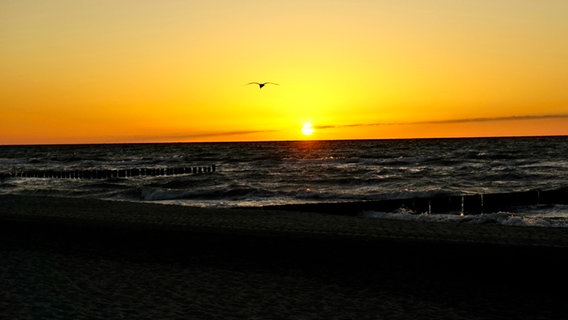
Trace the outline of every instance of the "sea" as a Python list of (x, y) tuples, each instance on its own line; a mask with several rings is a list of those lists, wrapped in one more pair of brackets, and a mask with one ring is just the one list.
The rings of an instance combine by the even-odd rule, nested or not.
[[(568, 137), (502, 137), (494, 138), (310, 141), (127, 144), (0, 146), (0, 195), (24, 195), (89, 198), (215, 208), (253, 207), (258, 208), (295, 205), (387, 203), (391, 206), (364, 207), (353, 214), (367, 218), (439, 221), (456, 221), (470, 223), (494, 223), (523, 226), (568, 227), (568, 141)], [(392, 207), (393, 201), (413, 199), (456, 199), (461, 199), (461, 205), (439, 212), (432, 210), (430, 201), (427, 209), (413, 209), (403, 205)], [(527, 198), (531, 194), (539, 195), (533, 202), (516, 202), (483, 211), (483, 199), (496, 195), (504, 199)], [(480, 196), (482, 210), (465, 211), (464, 198)], [(548, 201), (540, 201), (541, 195), (553, 194)]]

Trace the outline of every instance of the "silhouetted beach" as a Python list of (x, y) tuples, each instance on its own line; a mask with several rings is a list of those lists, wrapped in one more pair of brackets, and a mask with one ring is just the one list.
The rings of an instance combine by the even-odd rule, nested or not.
[(211, 209), (100, 200), (18, 196), (0, 196), (1, 239), (1, 294), (0, 313), (10, 318), (127, 318), (150, 319), (160, 318), (223, 319), (261, 318), (392, 319), (501, 319), (511, 318), (562, 319), (567, 311), (560, 293), (565, 289), (564, 276), (568, 237), (563, 228), (517, 227), (490, 224), (478, 225), (444, 222), (401, 221), (315, 213), (251, 209)]

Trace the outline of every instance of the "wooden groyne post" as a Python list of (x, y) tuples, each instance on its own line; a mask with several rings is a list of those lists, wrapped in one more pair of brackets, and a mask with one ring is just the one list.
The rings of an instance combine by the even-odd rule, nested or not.
[(395, 212), (404, 208), (416, 214), (428, 213), (433, 214), (449, 213), (454, 214), (475, 214), (514, 210), (518, 207), (540, 205), (568, 204), (568, 187), (563, 187), (551, 190), (536, 190), (516, 192), (462, 195), (438, 195), (430, 197), (424, 197), (347, 202), (321, 203), (313, 203), (263, 206), (264, 209), (290, 210), (337, 214), (342, 215), (356, 215), (364, 211)]
[(177, 167), (140, 168), (122, 169), (97, 169), (75, 170), (15, 170), (11, 172), (0, 173), (0, 182), (10, 178), (14, 177), (35, 178), (47, 178), (70, 179), (98, 179), (125, 178), (145, 176), (164, 176), (183, 175), (194, 174), (215, 173), (218, 167), (214, 164), (209, 166)]

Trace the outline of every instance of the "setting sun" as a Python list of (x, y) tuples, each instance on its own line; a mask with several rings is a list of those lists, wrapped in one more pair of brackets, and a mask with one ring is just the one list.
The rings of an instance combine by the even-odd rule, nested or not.
[(304, 135), (309, 136), (314, 132), (314, 129), (311, 123), (307, 122), (305, 123), (304, 123), (302, 128), (301, 130)]

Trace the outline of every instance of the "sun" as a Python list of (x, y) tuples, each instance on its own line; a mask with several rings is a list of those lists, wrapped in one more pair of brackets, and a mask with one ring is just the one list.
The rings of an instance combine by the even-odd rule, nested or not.
[(303, 124), (301, 131), (304, 135), (309, 136), (315, 131), (311, 123), (307, 122)]

